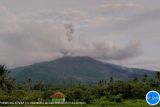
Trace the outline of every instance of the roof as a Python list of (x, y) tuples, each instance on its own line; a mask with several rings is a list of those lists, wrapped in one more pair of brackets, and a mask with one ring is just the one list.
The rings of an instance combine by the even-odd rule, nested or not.
[(60, 92), (58, 92), (54, 93), (54, 94), (49, 97), (51, 98), (65, 98), (65, 95), (64, 94)]

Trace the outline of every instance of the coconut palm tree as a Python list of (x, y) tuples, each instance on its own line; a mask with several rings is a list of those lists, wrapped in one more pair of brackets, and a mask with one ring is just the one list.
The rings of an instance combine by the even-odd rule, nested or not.
[(0, 65), (0, 89), (5, 90), (11, 90), (14, 86), (14, 84), (15, 80), (11, 78), (8, 77), (8, 76), (10, 72), (11, 71), (8, 71), (6, 66), (4, 65)]
[(37, 90), (42, 90), (44, 88), (44, 84), (42, 80), (38, 80), (38, 82), (37, 80), (34, 86), (34, 89)]

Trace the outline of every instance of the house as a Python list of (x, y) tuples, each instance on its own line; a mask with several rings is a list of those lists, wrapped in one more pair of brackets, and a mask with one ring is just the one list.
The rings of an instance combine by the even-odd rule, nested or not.
[(55, 92), (57, 93), (53, 93), (50, 97), (50, 101), (53, 102), (65, 102), (65, 95), (64, 94), (60, 92)]

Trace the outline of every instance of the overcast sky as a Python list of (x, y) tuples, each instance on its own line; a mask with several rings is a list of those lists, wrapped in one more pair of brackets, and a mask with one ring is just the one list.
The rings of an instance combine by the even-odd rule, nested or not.
[(38, 62), (46, 61), (56, 59), (65, 56), (89, 56), (102, 61), (126, 66), (131, 67), (143, 68), (147, 69), (160, 70), (160, 4), (160, 0), (0, 0), (0, 64), (6, 64), (9, 68), (14, 67), (27, 65), (32, 64)]

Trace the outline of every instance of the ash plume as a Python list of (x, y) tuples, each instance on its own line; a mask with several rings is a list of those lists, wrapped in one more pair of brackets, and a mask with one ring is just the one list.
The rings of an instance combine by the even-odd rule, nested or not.
[(73, 40), (73, 36), (72, 35), (74, 32), (74, 26), (71, 24), (65, 24), (64, 26), (66, 30), (66, 35), (68, 39), (69, 43), (70, 42)]

